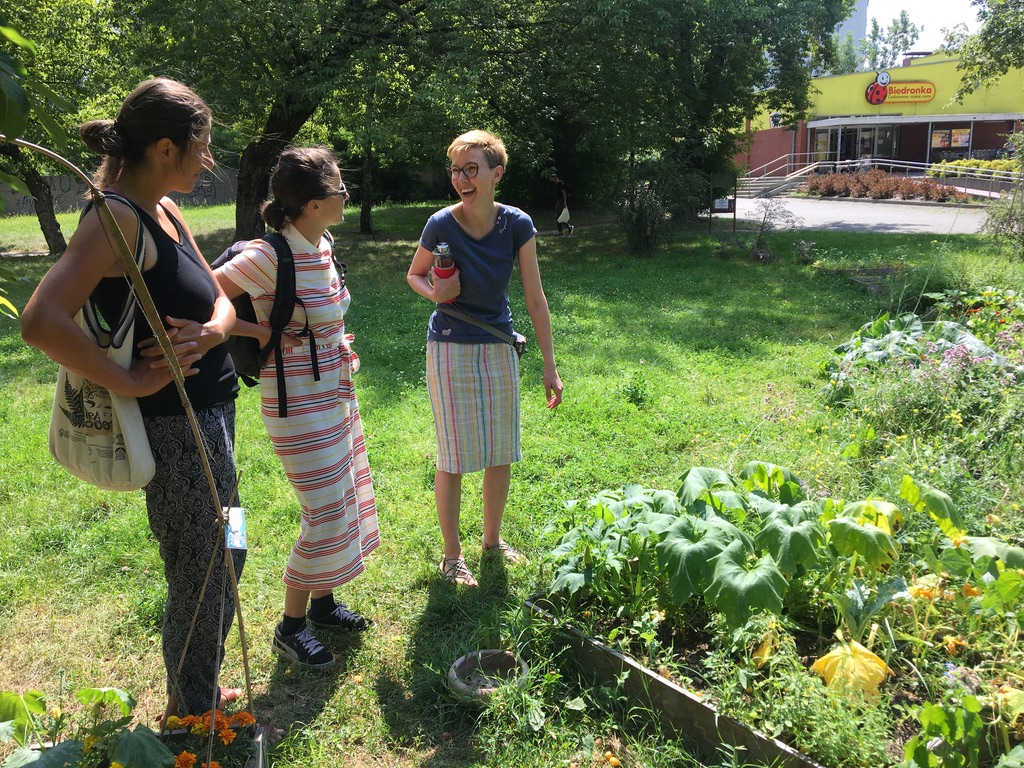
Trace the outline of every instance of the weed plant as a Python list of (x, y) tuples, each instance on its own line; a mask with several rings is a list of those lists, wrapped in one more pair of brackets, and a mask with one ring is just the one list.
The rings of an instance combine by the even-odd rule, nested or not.
[[(672, 735), (653, 728), (654, 713), (636, 710), (614, 686), (595, 686), (539, 639), (532, 650), (509, 614), (552, 575), (540, 561), (564, 531), (548, 524), (565, 514), (563, 502), (636, 481), (650, 488), (675, 488), (685, 467), (707, 466), (738, 472), (752, 457), (795, 468), (818, 491), (851, 498), (868, 487), (863, 460), (845, 455), (846, 425), (817, 401), (819, 365), (860, 326), (884, 313), (912, 311), (929, 291), (1024, 287), (1016, 266), (993, 260), (981, 238), (957, 237), (933, 245), (931, 237), (812, 233), (819, 264), (800, 264), (786, 232), (767, 235), (776, 262), (759, 266), (744, 256), (713, 258), (714, 241), (703, 231), (671, 227), (664, 243), (628, 270), (625, 238), (609, 229), (578, 226), (573, 238), (554, 238), (540, 213), (539, 259), (551, 310), (565, 401), (555, 413), (544, 408), (540, 355), (527, 352), (522, 369), (525, 460), (516, 464), (503, 534), (532, 557), (529, 567), (483, 568), (471, 543), (480, 536), (480, 477), (466, 479), (462, 531), (470, 563), (482, 581), (478, 590), (455, 589), (436, 574), (440, 548), (429, 468), (435, 440), (424, 380), (425, 326), (431, 307), (406, 288), (404, 277), (423, 223), (435, 205), (375, 210), (376, 238), (360, 237), (354, 215), (335, 231), (354, 301), (345, 322), (364, 364), (356, 380), (378, 500), (383, 543), (363, 576), (339, 592), (339, 598), (378, 621), (365, 637), (324, 637), (341, 661), (330, 675), (309, 673), (276, 660), (268, 645), (284, 599), (280, 576), (298, 526), (299, 510), (259, 419), (258, 392), (244, 388), (237, 401), (236, 449), (249, 528), (250, 555), (240, 586), (257, 718), (289, 731), (273, 752), (274, 766), (379, 764), (449, 766), (599, 764), (610, 742), (628, 765), (740, 765), (735, 755), (695, 756)], [(163, 568), (148, 529), (142, 495), (106, 493), (81, 484), (54, 464), (45, 445), (56, 365), (22, 343), (15, 323), (0, 316), (0, 423), (6, 437), (0, 446), (0, 690), (67, 690), (113, 685), (137, 697), (136, 717), (151, 724), (163, 711), (165, 682), (159, 650)], [(504, 693), (492, 708), (479, 711), (457, 704), (445, 687), (447, 667), (464, 652), (495, 644), (523, 647), (533, 669), (527, 691)], [(897, 253), (922, 290), (874, 297), (828, 268), (846, 264), (887, 265)], [(233, 239), (233, 211), (223, 208), (184, 211), (206, 255), (213, 257)], [(20, 308), (51, 261), (46, 257), (10, 260), (19, 279), (4, 284), (9, 299)], [(39, 250), (10, 218), (0, 221), (0, 246), (21, 251)], [(226, 650), (224, 684), (244, 683), (238, 635), (233, 632)], [(638, 638), (659, 627), (645, 651), (655, 661), (669, 616), (655, 622), (649, 613), (636, 628)], [(518, 328), (531, 335), (521, 293), (513, 283), (512, 305)], [(695, 672), (684, 660), (666, 668), (680, 679)], [(1008, 634), (1010, 609), (1003, 607), (998, 632)], [(1020, 496), (1010, 482), (1003, 509)], [(685, 629), (693, 637), (707, 614)], [(985, 628), (986, 616), (966, 617)]]

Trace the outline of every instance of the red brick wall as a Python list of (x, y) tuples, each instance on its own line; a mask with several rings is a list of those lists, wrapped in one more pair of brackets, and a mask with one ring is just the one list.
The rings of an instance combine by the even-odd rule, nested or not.
[[(745, 170), (756, 170), (766, 164), (793, 153), (800, 154), (807, 151), (807, 135), (806, 124), (801, 122), (795, 131), (789, 128), (771, 128), (748, 134), (751, 143), (748, 151), (734, 157), (734, 162)], [(779, 167), (771, 169), (767, 175), (785, 175), (786, 169), (783, 164)], [(764, 174), (763, 168), (757, 175)]]

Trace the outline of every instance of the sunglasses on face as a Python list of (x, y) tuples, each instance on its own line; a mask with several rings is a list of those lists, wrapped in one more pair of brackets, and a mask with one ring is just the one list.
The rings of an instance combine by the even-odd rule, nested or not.
[(344, 183), (343, 182), (340, 189), (336, 191), (331, 191), (324, 193), (323, 197), (337, 196), (346, 197), (350, 196)]

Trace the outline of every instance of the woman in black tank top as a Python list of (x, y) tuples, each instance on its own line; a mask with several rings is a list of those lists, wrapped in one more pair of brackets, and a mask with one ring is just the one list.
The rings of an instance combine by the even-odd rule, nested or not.
[[(220, 582), (226, 566), (221, 530), (195, 440), (165, 359), (140, 311), (136, 323), (135, 360), (127, 371), (114, 363), (79, 329), (74, 317), (91, 298), (106, 317), (116, 317), (130, 296), (113, 250), (95, 212), (87, 208), (63, 256), (43, 278), (22, 315), (22, 337), (56, 361), (114, 392), (138, 398), (157, 471), (145, 490), (149, 523), (161, 551), (168, 588), (163, 631), (163, 655), (168, 674), (168, 715), (203, 714), (219, 700), (217, 658), (235, 611), (230, 589), (221, 622)], [(200, 97), (179, 82), (160, 78), (142, 82), (124, 102), (116, 120), (93, 121), (80, 126), (80, 136), (89, 148), (105, 157), (95, 177), (96, 186), (117, 195), (108, 204), (128, 243), (134, 242), (140, 225), (147, 230), (149, 243), (143, 268), (145, 282), (154, 299), (186, 379), (186, 391), (196, 413), (212, 467), (220, 504), (234, 505), (235, 467), (233, 453), (235, 374), (223, 343), (234, 325), (234, 310), (214, 279), (169, 193), (191, 191), (203, 170), (214, 165), (209, 149), (212, 114)], [(211, 557), (216, 563), (199, 611), (198, 624), (186, 646), (186, 639)], [(231, 550), (236, 574), (241, 574), (245, 551)]]

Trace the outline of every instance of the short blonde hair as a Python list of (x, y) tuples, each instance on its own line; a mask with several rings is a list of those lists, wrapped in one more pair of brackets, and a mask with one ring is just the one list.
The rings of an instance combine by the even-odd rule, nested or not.
[(490, 168), (507, 166), (508, 157), (506, 148), (501, 138), (494, 134), (483, 130), (475, 129), (458, 136), (450, 145), (447, 151), (447, 156), (451, 159), (452, 155), (458, 152), (474, 149), (481, 149), (484, 153)]

